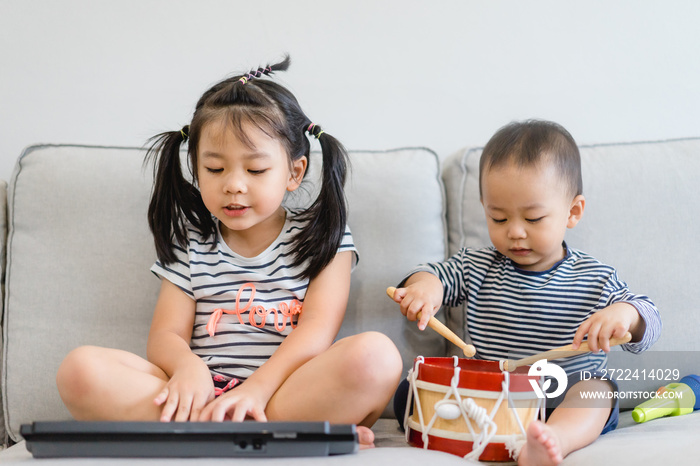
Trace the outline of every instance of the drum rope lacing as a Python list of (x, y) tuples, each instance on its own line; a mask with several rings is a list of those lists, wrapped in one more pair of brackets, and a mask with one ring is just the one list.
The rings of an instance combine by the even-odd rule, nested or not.
[[(450, 387), (443, 399), (434, 404), (435, 412), (426, 426), (418, 394), (418, 385), (422, 382), (418, 380), (418, 371), (420, 364), (425, 362), (423, 356), (418, 356), (415, 361), (414, 368), (410, 370), (408, 376), (412, 388), (408, 392), (407, 408), (404, 415), (404, 423), (407, 441), (409, 437), (408, 418), (412, 399), (414, 397), (421, 428), (421, 436), (424, 450), (429, 448), (429, 433), (437, 419), (440, 406), (450, 404), (458, 407), (461, 416), (465, 421), (472, 437), (472, 450), (463, 458), (477, 460), (496, 433), (497, 425), (493, 419), (503, 400), (507, 399), (508, 406), (515, 408), (509, 389), (510, 383), (510, 376), (508, 371), (503, 371), (502, 390), (491, 412), (480, 406), (470, 396), (462, 399), (458, 387), (460, 376), (459, 358), (454, 355), (454, 373), (450, 383)], [(514, 415), (521, 434), (513, 434), (508, 437), (505, 444), (510, 455), (516, 460), (525, 440), (526, 434), (525, 429), (518, 415)], [(474, 421), (480, 432), (476, 435), (470, 419)], [(543, 412), (544, 405), (538, 399), (538, 409)]]

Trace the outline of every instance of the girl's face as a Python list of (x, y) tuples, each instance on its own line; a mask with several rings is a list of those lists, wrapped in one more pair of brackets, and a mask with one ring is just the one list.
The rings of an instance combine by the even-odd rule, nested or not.
[(547, 165), (540, 167), (518, 167), (512, 164), (494, 168), (485, 173), (482, 178), (482, 203), (485, 210), (490, 238), (493, 244), (499, 252), (509, 258), (522, 269), (534, 271), (545, 271), (565, 257), (562, 245), (567, 228), (573, 228), (581, 217), (585, 203), (583, 196), (577, 196), (572, 200), (564, 183), (560, 179), (554, 167)]
[(243, 123), (243, 128), (249, 144), (243, 142), (227, 122), (213, 121), (203, 126), (198, 145), (198, 183), (205, 206), (220, 222), (221, 233), (228, 245), (235, 251), (247, 251), (251, 254), (262, 252), (279, 234), (284, 223), (285, 215), (281, 205), (286, 191), (294, 191), (300, 184), (306, 168), (307, 158), (302, 157), (290, 166), (289, 157), (281, 143), (267, 135), (253, 124)]

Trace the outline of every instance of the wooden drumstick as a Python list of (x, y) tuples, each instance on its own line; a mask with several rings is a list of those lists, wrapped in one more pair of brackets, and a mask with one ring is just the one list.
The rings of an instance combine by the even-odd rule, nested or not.
[[(511, 372), (518, 367), (532, 364), (542, 359), (553, 360), (577, 355), (591, 351), (589, 347), (588, 341), (583, 341), (577, 350), (572, 350), (572, 344), (567, 345), (537, 354), (517, 360), (504, 360), (502, 365), (502, 369)], [(622, 338), (610, 338), (610, 347), (615, 346), (629, 342), (632, 337), (628, 331)]]
[[(457, 346), (461, 348), (466, 357), (472, 357), (475, 355), (476, 351), (474, 346), (466, 343), (440, 321), (433, 316), (429, 319), (428, 325), (439, 334)], [(389, 287), (386, 291), (388, 296), (393, 300), (396, 289), (395, 287)], [(419, 320), (421, 316), (421, 312), (420, 311), (416, 316)]]

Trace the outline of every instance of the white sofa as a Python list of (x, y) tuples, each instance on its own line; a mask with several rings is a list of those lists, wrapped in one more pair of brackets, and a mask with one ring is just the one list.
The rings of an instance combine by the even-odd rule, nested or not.
[[(18, 433), (21, 423), (70, 418), (56, 391), (54, 377), (62, 357), (77, 345), (92, 344), (122, 348), (142, 355), (159, 282), (148, 270), (155, 256), (146, 220), (146, 209), (151, 183), (151, 171), (143, 166), (144, 150), (136, 148), (42, 145), (28, 148), (21, 156), (9, 185), (2, 182), (0, 228), (3, 264), (2, 363), (0, 371), (2, 410), (0, 463), (11, 465), (34, 461)], [(566, 236), (569, 244), (615, 266), (634, 291), (650, 295), (660, 310), (664, 325), (662, 337), (649, 352), (637, 357), (617, 352), (611, 356), (611, 366), (634, 369), (678, 369), (681, 375), (700, 374), (700, 313), (695, 308), (700, 296), (695, 243), (699, 236), (700, 138), (669, 141), (581, 146), (587, 204), (583, 221)], [(353, 275), (351, 297), (341, 336), (374, 329), (390, 335), (402, 353), (407, 371), (416, 355), (439, 356), (458, 353), (431, 329), (421, 333), (401, 316), (396, 305), (386, 298), (384, 288), (397, 283), (406, 271), (418, 263), (441, 259), (463, 245), (480, 246), (489, 244), (477, 190), (478, 148), (466, 148), (439, 162), (437, 155), (427, 149), (413, 148), (378, 152), (351, 152), (352, 171), (347, 186), (351, 228), (360, 253), (360, 262)], [(693, 464), (700, 412), (634, 425), (629, 412), (622, 412), (620, 428), (566, 458), (564, 464)], [(462, 458), (442, 452), (407, 447), (389, 409), (375, 427), (377, 449), (332, 458), (270, 459), (240, 459), (236, 464), (387, 464), (465, 464)], [(620, 391), (653, 390), (669, 381), (642, 378), (620, 382)], [(461, 336), (468, 340), (460, 309), (443, 309), (440, 317)], [(95, 459), (80, 464), (122, 464), (125, 460)], [(203, 460), (170, 459), (167, 464), (200, 464)], [(43, 460), (43, 464), (68, 464), (72, 461)], [(310, 173), (308, 192), (313, 192), (314, 171)], [(624, 409), (642, 400), (623, 400)], [(153, 463), (131, 458), (128, 464)], [(226, 460), (206, 459), (207, 464)]]

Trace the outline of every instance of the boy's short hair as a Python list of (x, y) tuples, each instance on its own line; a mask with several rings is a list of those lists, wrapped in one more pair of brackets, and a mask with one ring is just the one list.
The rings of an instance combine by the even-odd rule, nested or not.
[(521, 122), (513, 122), (499, 129), (484, 147), (480, 161), (479, 170), (479, 192), (482, 197), (482, 175), (493, 168), (499, 167), (509, 163), (514, 163), (520, 167), (532, 167), (544, 163), (553, 164), (561, 177), (566, 183), (572, 198), (582, 193), (582, 181), (580, 155), (577, 145), (570, 133), (560, 125), (553, 122), (538, 120), (529, 120)]

